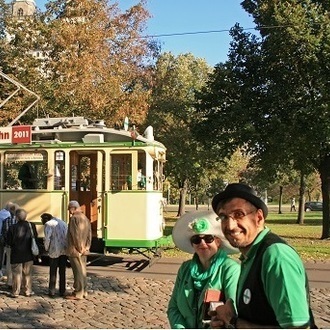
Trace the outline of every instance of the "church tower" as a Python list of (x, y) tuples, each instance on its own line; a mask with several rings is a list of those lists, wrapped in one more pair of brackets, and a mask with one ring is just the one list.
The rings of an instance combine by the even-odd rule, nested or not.
[(36, 4), (34, 0), (14, 0), (12, 3), (12, 13), (13, 17), (15, 17), (19, 19), (23, 19), (26, 17), (34, 15), (34, 14), (36, 11)]

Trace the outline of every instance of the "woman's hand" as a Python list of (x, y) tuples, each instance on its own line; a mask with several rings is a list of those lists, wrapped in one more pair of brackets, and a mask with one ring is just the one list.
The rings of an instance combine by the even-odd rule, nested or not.
[(230, 322), (236, 315), (235, 308), (234, 308), (232, 299), (228, 299), (224, 305), (221, 305), (217, 307), (215, 311), (210, 311), (209, 314), (211, 317), (211, 328), (227, 328), (230, 323)]

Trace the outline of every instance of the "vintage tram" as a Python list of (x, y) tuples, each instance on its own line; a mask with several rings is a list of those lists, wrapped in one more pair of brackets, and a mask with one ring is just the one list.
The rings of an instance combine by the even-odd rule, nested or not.
[(28, 211), (28, 220), (35, 222), (41, 238), (44, 231), (39, 216), (45, 211), (68, 222), (69, 218), (67, 207), (69, 200), (77, 200), (91, 222), (93, 238), (92, 251), (102, 253), (113, 252), (123, 248), (144, 254), (147, 252), (158, 253), (160, 249), (171, 245), (171, 236), (164, 236), (164, 227), (162, 186), (164, 178), (163, 169), (166, 158), (166, 149), (163, 144), (154, 140), (153, 130), (150, 125), (143, 134), (139, 135), (134, 128), (128, 129), (127, 121), (122, 128), (107, 128), (103, 121), (91, 121), (81, 117), (72, 116), (63, 118), (37, 118), (32, 125), (0, 127), (0, 205), (4, 205), (9, 201), (15, 202)]

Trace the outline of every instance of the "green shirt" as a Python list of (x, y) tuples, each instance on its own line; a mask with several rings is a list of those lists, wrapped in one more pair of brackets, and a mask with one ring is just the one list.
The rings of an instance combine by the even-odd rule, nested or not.
[(202, 306), (206, 288), (207, 289), (214, 289), (222, 291), (224, 294), (226, 299), (230, 298), (234, 300), (236, 296), (237, 282), (239, 276), (240, 268), (238, 263), (227, 256), (224, 261), (213, 275), (209, 282), (204, 287), (197, 301), (196, 300), (194, 286), (190, 271), (191, 267), (191, 260), (184, 262), (179, 269), (173, 291), (169, 303), (167, 313), (171, 328), (179, 329), (180, 328), (202, 328)]
[[(303, 326), (308, 324), (310, 318), (309, 311), (309, 299), (306, 290), (306, 280), (305, 269), (302, 261), (297, 253), (293, 248), (286, 244), (280, 243), (275, 243), (268, 247), (264, 253), (263, 258), (261, 275), (263, 288), (268, 300), (274, 311), (277, 321), (282, 328), (295, 327)], [(242, 287), (252, 266), (258, 245), (269, 231), (266, 227), (257, 237), (253, 243), (246, 256), (241, 256), (241, 272), (238, 284), (237, 298), (242, 294)]]

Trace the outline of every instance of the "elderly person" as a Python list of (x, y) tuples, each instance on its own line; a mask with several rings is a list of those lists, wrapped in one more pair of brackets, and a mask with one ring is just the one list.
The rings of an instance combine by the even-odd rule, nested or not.
[(237, 313), (232, 301), (228, 300), (225, 305), (217, 307), (216, 312), (213, 312), (211, 327), (242, 328), (311, 328), (315, 327), (313, 316), (310, 309), (309, 298), (308, 282), (303, 263), (296, 251), (278, 236), (272, 233), (265, 225), (265, 219), (268, 213), (268, 208), (251, 187), (241, 183), (233, 183), (228, 185), (226, 189), (215, 196), (212, 201), (212, 206), (221, 221), (222, 231), (232, 246), (239, 248), (241, 255), (241, 272), (238, 284), (236, 301)]
[(6, 283), (8, 289), (12, 289), (12, 273), (10, 260), (11, 258), (11, 247), (8, 245), (7, 240), (7, 235), (10, 227), (18, 222), (15, 215), (16, 211), (19, 207), (18, 205), (12, 202), (8, 202), (6, 205), (6, 209), (10, 212), (10, 216), (6, 218), (3, 222), (1, 233), (4, 240), (4, 249), (6, 256), (6, 278), (7, 276)]
[(0, 279), (3, 275), (2, 268), (3, 264), (3, 260), (5, 251), (5, 237), (4, 232), (2, 229), (4, 224), (6, 220), (12, 218), (12, 215), (10, 211), (11, 206), (15, 204), (11, 202), (8, 202), (3, 209), (0, 210)]
[(86, 264), (91, 244), (92, 235), (91, 230), (91, 225), (89, 219), (82, 213), (80, 205), (77, 201), (70, 201), (68, 207), (71, 216), (69, 221), (67, 239), (67, 249), (66, 253), (69, 258), (74, 277), (74, 292), (70, 295), (66, 296), (66, 299), (75, 300), (80, 300), (87, 297), (87, 273)]
[(22, 288), (22, 290), (24, 295), (28, 297), (34, 295), (32, 288), (32, 272), (34, 256), (33, 256), (31, 248), (32, 238), (32, 231), (35, 238), (37, 238), (37, 233), (35, 224), (27, 221), (27, 213), (24, 209), (20, 208), (14, 213), (18, 222), (10, 227), (7, 236), (7, 243), (11, 248), (11, 259), (10, 259), (12, 271), (12, 290), (11, 297), (16, 299), (19, 295)]
[(237, 282), (239, 275), (239, 264), (227, 256), (227, 254), (236, 253), (239, 251), (231, 246), (224, 237), (221, 230), (221, 225), (216, 216), (213, 212), (204, 211), (202, 212), (194, 212), (188, 213), (178, 219), (173, 229), (172, 235), (175, 245), (183, 251), (194, 255), (192, 259), (184, 262), (179, 269), (174, 288), (169, 303), (167, 313), (171, 328), (203, 328), (208, 327), (209, 320), (208, 311), (204, 309), (209, 306), (210, 300), (218, 302), (225, 301), (230, 298), (235, 299), (236, 293)]
[(41, 215), (41, 219), (44, 226), (44, 246), (46, 251), (48, 252), (50, 269), (49, 270), (49, 279), (48, 294), (51, 298), (55, 297), (55, 291), (57, 275), (57, 270), (59, 274), (59, 293), (61, 297), (65, 296), (66, 286), (66, 268), (67, 258), (66, 254), (67, 234), (68, 226), (63, 220), (59, 219), (48, 213), (44, 213)]

